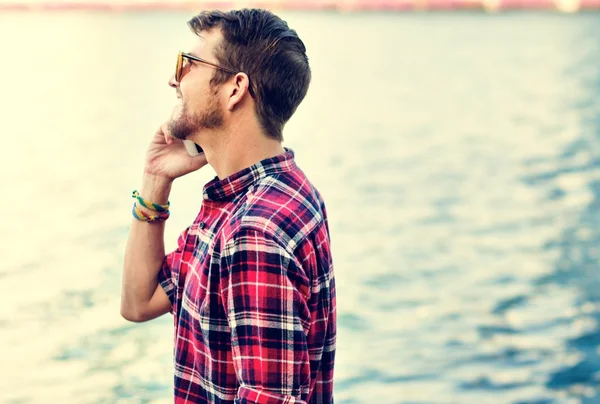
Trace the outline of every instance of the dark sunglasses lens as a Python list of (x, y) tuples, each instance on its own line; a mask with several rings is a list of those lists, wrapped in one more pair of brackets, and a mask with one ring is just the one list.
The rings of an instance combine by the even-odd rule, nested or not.
[(182, 66), (183, 59), (181, 53), (179, 53), (177, 59), (175, 75), (175, 79), (178, 83), (179, 82), (181, 78)]

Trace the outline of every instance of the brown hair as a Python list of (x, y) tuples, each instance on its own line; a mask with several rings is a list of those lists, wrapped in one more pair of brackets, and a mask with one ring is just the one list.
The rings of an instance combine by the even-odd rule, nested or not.
[[(249, 78), (252, 92), (255, 96), (256, 113), (259, 121), (267, 136), (282, 141), (283, 128), (306, 95), (311, 78), (311, 73), (304, 43), (300, 39), (295, 31), (289, 28), (287, 23), (269, 11), (258, 9), (244, 9), (231, 11), (205, 11), (191, 19), (188, 24), (196, 34), (216, 28), (221, 30), (224, 40), (217, 50), (215, 56), (221, 66), (246, 73)], [(218, 86), (231, 78), (231, 73), (217, 69), (210, 85)]]

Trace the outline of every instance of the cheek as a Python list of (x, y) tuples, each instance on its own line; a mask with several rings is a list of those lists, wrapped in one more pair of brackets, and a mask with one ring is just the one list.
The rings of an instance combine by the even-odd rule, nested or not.
[(189, 94), (183, 93), (182, 101), (182, 105), (184, 108), (184, 112), (189, 115), (191, 113), (197, 109), (197, 102), (196, 98), (194, 94)]
[(182, 86), (181, 90), (182, 92), (182, 100), (188, 112), (193, 112), (193, 111), (203, 107), (205, 104), (207, 99), (202, 87), (200, 83), (196, 85), (195, 86), (192, 82), (185, 87)]
[(205, 71), (200, 69), (196, 69), (192, 68), (184, 78), (180, 84), (180, 88), (183, 93), (188, 95), (188, 98), (199, 95), (203, 94), (208, 88), (208, 84), (210, 80), (210, 77), (204, 75)]
[(206, 93), (205, 95), (207, 102), (207, 104), (209, 104), (214, 108), (221, 108), (225, 106), (226, 105), (222, 102), (224, 101), (222, 95), (222, 93), (217, 89), (209, 88)]

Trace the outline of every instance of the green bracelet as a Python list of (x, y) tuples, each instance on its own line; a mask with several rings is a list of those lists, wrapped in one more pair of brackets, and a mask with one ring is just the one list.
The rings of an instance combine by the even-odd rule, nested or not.
[(150, 222), (160, 221), (160, 220), (164, 221), (168, 219), (170, 215), (170, 211), (163, 212), (159, 212), (155, 215), (152, 215), (140, 210), (135, 202), (132, 209), (132, 216), (139, 221)]
[(135, 198), (140, 204), (142, 206), (148, 209), (154, 210), (158, 212), (166, 212), (168, 211), (170, 206), (170, 202), (168, 202), (164, 205), (152, 203), (152, 202), (145, 200), (140, 196), (138, 191), (134, 190), (131, 198)]

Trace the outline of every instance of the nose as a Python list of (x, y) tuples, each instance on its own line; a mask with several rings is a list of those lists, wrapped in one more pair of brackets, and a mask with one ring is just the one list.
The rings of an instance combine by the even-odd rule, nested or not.
[(175, 76), (173, 73), (169, 79), (168, 84), (170, 87), (175, 88), (179, 87), (179, 83), (175, 80)]

